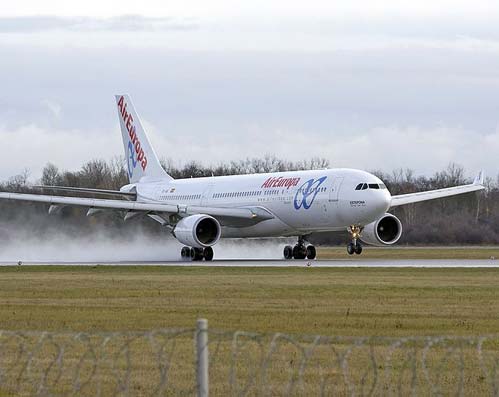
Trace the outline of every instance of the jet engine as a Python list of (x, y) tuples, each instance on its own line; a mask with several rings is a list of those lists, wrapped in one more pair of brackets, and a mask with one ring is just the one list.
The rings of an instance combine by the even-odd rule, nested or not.
[(391, 214), (387, 213), (376, 221), (365, 226), (361, 234), (360, 239), (367, 244), (381, 246), (395, 244), (400, 238), (402, 234), (402, 225), (399, 219)]
[(200, 214), (196, 214), (181, 219), (174, 228), (173, 233), (178, 241), (187, 246), (198, 248), (203, 248), (211, 246), (217, 243), (221, 235), (221, 227), (218, 221), (214, 218), (208, 215)]

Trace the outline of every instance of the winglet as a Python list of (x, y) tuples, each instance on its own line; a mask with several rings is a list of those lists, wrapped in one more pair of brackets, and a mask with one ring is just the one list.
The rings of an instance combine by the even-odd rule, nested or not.
[(473, 182), (473, 185), (482, 185), (483, 187), (484, 181), (484, 173), (482, 169), (475, 178)]

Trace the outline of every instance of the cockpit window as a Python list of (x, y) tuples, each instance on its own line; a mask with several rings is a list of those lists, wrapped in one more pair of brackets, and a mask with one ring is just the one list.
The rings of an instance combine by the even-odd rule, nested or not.
[(387, 189), (386, 185), (381, 183), (382, 184), (374, 184), (360, 183), (356, 186), (355, 190), (377, 189)]

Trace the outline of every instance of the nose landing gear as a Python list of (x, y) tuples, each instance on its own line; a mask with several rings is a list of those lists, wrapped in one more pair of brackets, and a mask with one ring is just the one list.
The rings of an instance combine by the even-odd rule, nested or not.
[(285, 246), (283, 252), (284, 258), (288, 260), (293, 259), (316, 259), (316, 248), (312, 245), (307, 245), (303, 237), (298, 237), (298, 243), (294, 247), (290, 246)]
[(351, 236), (352, 240), (347, 246), (347, 253), (350, 255), (356, 254), (359, 255), (362, 253), (363, 248), (359, 240), (363, 227), (353, 225), (348, 228), (348, 230)]

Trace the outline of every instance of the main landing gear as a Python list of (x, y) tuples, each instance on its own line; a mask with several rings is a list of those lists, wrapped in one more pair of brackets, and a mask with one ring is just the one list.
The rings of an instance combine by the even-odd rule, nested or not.
[(288, 260), (293, 259), (316, 259), (316, 248), (312, 245), (306, 245), (305, 241), (302, 237), (298, 237), (298, 243), (294, 247), (290, 246), (285, 246), (283, 252), (284, 258)]
[(363, 248), (359, 240), (360, 234), (361, 233), (363, 228), (359, 226), (349, 226), (348, 230), (351, 236), (352, 240), (347, 246), (347, 253), (350, 255), (356, 254), (359, 255), (362, 253)]
[(206, 261), (211, 261), (214, 255), (212, 247), (200, 248), (190, 247), (184, 246), (181, 250), (181, 255), (182, 259), (196, 261), (202, 261), (203, 259)]

